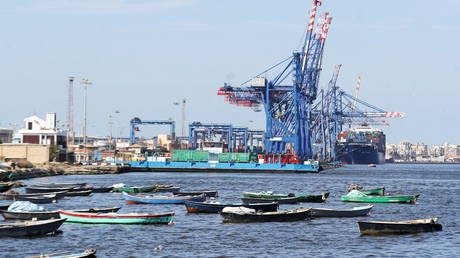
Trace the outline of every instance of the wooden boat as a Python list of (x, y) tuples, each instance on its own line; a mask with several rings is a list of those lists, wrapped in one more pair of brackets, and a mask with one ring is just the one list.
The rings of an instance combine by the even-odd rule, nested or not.
[(112, 186), (108, 187), (93, 187), (92, 189), (93, 193), (106, 193), (112, 191), (114, 187)]
[(172, 193), (176, 196), (191, 196), (202, 195), (202, 194), (206, 196), (207, 197), (217, 197), (218, 193), (218, 191), (216, 190), (207, 190), (203, 191), (185, 191)]
[(393, 234), (407, 234), (425, 232), (430, 232), (435, 231), (442, 230), (442, 225), (437, 223), (439, 219), (435, 218), (431, 218), (429, 219), (414, 220), (404, 221), (358, 221), (359, 228), (362, 235), (370, 235)]
[(349, 194), (341, 197), (341, 200), (347, 202), (357, 202), (378, 203), (409, 203), (413, 204), (417, 202), (416, 201), (419, 195), (401, 196), (394, 195), (376, 196), (369, 196), (362, 193), (356, 190), (352, 190)]
[(68, 191), (64, 191), (60, 192), (44, 193), (25, 194), (8, 194), (6, 193), (0, 194), (0, 199), (5, 200), (16, 200), (16, 198), (20, 198), (25, 197), (25, 198), (30, 197), (40, 197), (46, 195), (56, 195), (56, 199), (60, 199), (64, 197), (67, 192)]
[(13, 172), (11, 171), (0, 170), (0, 182), (4, 182), (9, 181), (13, 174)]
[(69, 197), (78, 196), (88, 196), (94, 191), (92, 190), (84, 190), (82, 191), (76, 191), (68, 192), (64, 195), (67, 196), (71, 196)]
[(66, 219), (50, 219), (52, 220), (31, 221), (19, 222), (7, 224), (0, 224), (0, 236), (9, 237), (16, 237), (33, 236), (44, 235), (56, 232)]
[(59, 211), (60, 217), (62, 218), (66, 218), (68, 222), (84, 223), (97, 224), (169, 224), (173, 222), (174, 213), (156, 214), (118, 214), (112, 213), (102, 214), (86, 213), (66, 211)]
[(15, 184), (9, 183), (0, 183), (0, 192), (4, 192), (10, 190), (13, 186)]
[(155, 196), (150, 196), (132, 195), (125, 193), (124, 192), (123, 196), (127, 204), (184, 204), (185, 201), (189, 201), (202, 202), (206, 201), (206, 197), (204, 195), (198, 196), (181, 196), (177, 197)]
[(150, 186), (148, 187), (114, 187), (112, 191), (113, 192), (119, 192), (134, 193), (138, 193), (153, 192), (151, 191), (155, 190), (155, 186)]
[(32, 185), (29, 187), (47, 188), (82, 188), (85, 186), (87, 186), (87, 183), (40, 183)]
[(5, 205), (1, 204), (3, 205), (0, 205), (0, 211), (7, 210), (9, 208), (10, 204)]
[(175, 187), (172, 185), (155, 185), (154, 193), (155, 192), (170, 192), (175, 193), (180, 191), (180, 187)]
[(376, 164), (368, 164), (368, 167), (376, 167)]
[(48, 193), (61, 192), (66, 191), (66, 192), (70, 191), (75, 188), (70, 187), (64, 188), (53, 187), (55, 188), (37, 187), (26, 187), (25, 189), (26, 193)]
[(43, 204), (57, 202), (56, 195), (52, 194), (48, 195), (37, 196), (25, 197), (14, 197), (14, 200), (17, 201), (28, 201), (37, 204)]
[[(39, 220), (44, 220), (56, 218), (60, 218), (59, 209), (54, 211), (39, 211), (35, 212), (17, 211), (0, 211), (5, 220), (30, 220), (34, 219)], [(86, 209), (72, 210), (72, 212), (98, 213), (110, 213), (117, 212), (121, 207), (112, 207), (110, 208), (96, 208)]]
[(226, 207), (244, 207), (256, 210), (257, 211), (269, 212), (273, 211), (277, 211), (278, 207), (278, 203), (275, 202), (267, 203), (241, 204), (225, 204), (215, 203), (203, 202), (185, 201), (185, 206), (188, 213), (217, 213), (222, 211)]
[(298, 202), (323, 202), (328, 198), (329, 194), (328, 192), (324, 192), (323, 194), (319, 195), (297, 194), (276, 194), (272, 192), (260, 192), (256, 193), (252, 192), (243, 192), (243, 196), (246, 198), (254, 198), (273, 199), (288, 198), (292, 197), (296, 197), (298, 198)]
[(311, 216), (314, 217), (349, 217), (366, 216), (370, 215), (370, 212), (373, 207), (372, 205), (368, 205), (368, 206), (349, 208), (351, 209), (338, 209), (316, 208), (311, 208)]
[(300, 201), (298, 201), (298, 197), (289, 197), (287, 198), (276, 198), (272, 199), (254, 198), (241, 198), (241, 199), (244, 204), (259, 203), (267, 203), (276, 202), (279, 204), (296, 204)]
[(97, 251), (96, 249), (88, 249), (83, 252), (77, 253), (73, 253), (69, 251), (67, 252), (63, 252), (48, 254), (44, 254), (37, 256), (31, 256), (26, 258), (93, 258), (97, 256), (95, 255)]
[(379, 188), (371, 189), (365, 189), (361, 190), (361, 192), (367, 195), (383, 195), (381, 196), (385, 195), (385, 188), (383, 187)]
[(310, 216), (310, 208), (301, 208), (299, 209), (285, 211), (271, 212), (264, 212), (260, 213), (256, 212), (252, 213), (246, 213), (228, 212), (227, 213), (225, 209), (220, 213), (222, 217), (222, 222), (227, 223), (238, 223), (261, 222), (286, 222), (304, 220)]

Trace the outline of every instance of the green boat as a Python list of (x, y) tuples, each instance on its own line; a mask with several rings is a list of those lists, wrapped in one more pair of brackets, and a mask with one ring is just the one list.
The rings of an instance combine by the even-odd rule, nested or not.
[(0, 192), (4, 192), (10, 190), (13, 186), (15, 184), (11, 183), (0, 183)]
[(0, 168), (0, 182), (4, 182), (9, 181), (11, 177), (13, 174), (13, 172), (12, 171), (8, 171), (2, 170)]
[(416, 201), (419, 195), (403, 196), (390, 195), (382, 196), (370, 196), (363, 193), (357, 190), (352, 190), (346, 195), (341, 197), (341, 200), (347, 202), (355, 202), (378, 203), (409, 203), (413, 204), (417, 202)]
[(329, 194), (328, 192), (324, 192), (324, 193), (319, 195), (297, 194), (275, 194), (272, 192), (261, 192), (257, 193), (251, 192), (243, 192), (243, 196), (246, 198), (250, 198), (271, 199), (279, 199), (283, 198), (298, 197), (297, 201), (300, 202), (323, 202), (328, 198)]
[(142, 193), (151, 192), (155, 190), (156, 188), (156, 186), (150, 186), (148, 187), (114, 187), (112, 191), (113, 192), (118, 192), (135, 193)]
[(60, 218), (67, 218), (66, 222), (82, 223), (91, 224), (173, 224), (174, 213), (156, 214), (117, 214), (113, 213), (101, 214), (88, 213), (67, 211), (59, 211)]
[(381, 188), (371, 189), (365, 190), (361, 190), (361, 192), (367, 195), (378, 195), (382, 196), (385, 195), (385, 188), (383, 187)]

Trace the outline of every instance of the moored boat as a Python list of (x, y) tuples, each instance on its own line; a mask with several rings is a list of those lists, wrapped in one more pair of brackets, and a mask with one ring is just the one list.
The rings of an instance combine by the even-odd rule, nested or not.
[(96, 249), (88, 249), (82, 252), (76, 253), (70, 252), (72, 251), (54, 253), (48, 254), (42, 254), (38, 256), (31, 256), (26, 258), (92, 258), (97, 256), (95, 255), (97, 251)]
[(286, 198), (276, 198), (272, 199), (256, 198), (241, 198), (241, 199), (244, 204), (259, 203), (267, 203), (276, 202), (279, 204), (296, 204), (300, 201), (298, 201), (298, 197), (288, 197)]
[[(60, 218), (59, 210), (51, 211), (38, 211), (34, 212), (24, 211), (10, 211), (4, 210), (5, 211), (0, 211), (5, 220), (33, 220), (31, 219), (39, 220), (44, 220), (56, 218)], [(117, 212), (121, 207), (112, 207), (110, 208), (94, 208), (86, 209), (72, 210), (72, 212), (98, 213), (110, 213)]]
[(4, 182), (9, 181), (13, 174), (13, 172), (11, 171), (7, 171), (0, 169), (0, 182)]
[(176, 187), (172, 185), (155, 185), (154, 193), (155, 192), (168, 192), (175, 193), (180, 191), (180, 187)]
[(0, 192), (4, 192), (10, 190), (13, 186), (15, 184), (11, 183), (0, 183)]
[(0, 236), (7, 237), (16, 237), (33, 236), (44, 235), (56, 232), (66, 219), (50, 219), (52, 220), (31, 221), (19, 222), (7, 224), (0, 224)]
[(311, 216), (314, 217), (352, 217), (363, 216), (367, 216), (371, 213), (370, 212), (373, 207), (372, 205), (368, 205), (368, 206), (359, 207), (355, 207), (348, 209), (339, 209), (317, 208), (311, 208)]
[(94, 191), (92, 190), (84, 190), (82, 191), (76, 191), (68, 192), (64, 195), (67, 196), (71, 196), (69, 197), (78, 196), (88, 196)]
[(0, 194), (0, 199), (5, 200), (15, 200), (18, 198), (19, 198), (26, 197), (24, 198), (33, 197), (40, 197), (46, 195), (55, 195), (56, 197), (56, 199), (60, 199), (64, 197), (67, 192), (68, 191), (63, 191), (61, 192), (43, 193), (25, 194), (14, 194), (6, 193)]
[(88, 183), (38, 183), (30, 186), (30, 187), (47, 188), (81, 188), (88, 185), (86, 184)]
[(385, 195), (385, 188), (383, 187), (376, 188), (370, 189), (364, 189), (364, 187), (355, 184), (351, 184), (348, 188), (348, 192), (350, 192), (352, 190), (357, 190), (367, 195)]
[(112, 186), (108, 187), (93, 187), (92, 189), (93, 193), (106, 193), (112, 191), (114, 187)]
[(246, 198), (253, 198), (272, 199), (289, 198), (294, 197), (298, 197), (297, 201), (300, 202), (323, 202), (328, 198), (329, 194), (329, 192), (323, 192), (325, 193), (319, 195), (299, 194), (292, 194), (294, 193), (286, 194), (276, 194), (272, 192), (268, 191), (269, 192), (257, 192), (259, 193), (251, 192), (243, 192), (243, 196)]
[(431, 218), (429, 219), (414, 220), (404, 221), (358, 221), (359, 228), (362, 235), (373, 235), (396, 234), (406, 234), (426, 232), (430, 232), (435, 231), (442, 230), (442, 225), (438, 223), (438, 218)]
[(216, 190), (206, 190), (202, 191), (188, 191), (174, 192), (173, 194), (176, 196), (189, 196), (204, 195), (207, 197), (217, 197), (218, 193), (218, 191)]
[(272, 212), (256, 212), (255, 210), (242, 208), (241, 207), (237, 208), (226, 208), (220, 213), (222, 217), (222, 222), (227, 223), (238, 223), (261, 222), (283, 222), (298, 221), (307, 219), (310, 215), (310, 208), (301, 208), (293, 210)]
[(416, 201), (419, 195), (410, 195), (406, 196), (398, 195), (373, 196), (366, 195), (356, 190), (352, 190), (349, 194), (341, 197), (341, 200), (347, 202), (356, 202), (379, 203), (408, 203), (412, 204), (416, 203)]
[(278, 207), (278, 203), (274, 202), (268, 203), (264, 203), (242, 204), (227, 204), (215, 203), (203, 202), (185, 201), (185, 206), (188, 213), (217, 213), (222, 211), (226, 207), (244, 207), (258, 211), (268, 212), (273, 211), (277, 211)]
[(95, 224), (169, 224), (173, 222), (174, 213), (156, 214), (118, 214), (112, 213), (102, 214), (86, 213), (66, 211), (59, 211), (60, 217), (62, 218), (66, 218), (68, 222), (84, 223)]
[(65, 191), (67, 192), (73, 190), (71, 189), (75, 189), (73, 187), (61, 188), (55, 187), (50, 188), (44, 187), (25, 187), (26, 194), (27, 193), (48, 193), (61, 192)]
[(135, 195), (131, 195), (127, 193), (123, 193), (123, 196), (127, 204), (184, 204), (185, 201), (190, 201), (203, 202), (207, 199), (204, 195), (196, 196), (176, 196), (172, 197), (162, 196), (147, 196)]
[(10, 204), (1, 204), (0, 207), (0, 211), (7, 210), (9, 208)]
[(143, 187), (130, 187), (126, 186), (124, 187), (114, 187), (112, 190), (112, 192), (118, 192), (135, 193), (141, 193), (152, 192), (154, 189), (155, 191), (155, 186)]
[(35, 196), (25, 197), (21, 197), (15, 196), (13, 199), (16, 201), (28, 201), (37, 204), (44, 204), (57, 202), (57, 200), (56, 195), (52, 194), (48, 195)]

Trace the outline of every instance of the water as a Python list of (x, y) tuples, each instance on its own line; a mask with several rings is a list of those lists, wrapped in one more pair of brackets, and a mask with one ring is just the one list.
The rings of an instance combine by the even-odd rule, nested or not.
[[(327, 190), (332, 193), (325, 204), (281, 205), (280, 209), (290, 209), (300, 206), (331, 207), (348, 207), (360, 205), (340, 202), (340, 196), (345, 193), (348, 185), (354, 183), (372, 187), (385, 186), (387, 191), (405, 194), (421, 194), (418, 204), (375, 204), (372, 214), (369, 218), (325, 218), (287, 223), (222, 224), (219, 214), (187, 214), (183, 205), (125, 205), (120, 194), (108, 193), (98, 193), (88, 197), (67, 197), (56, 204), (46, 205), (50, 209), (65, 208), (70, 209), (96, 207), (123, 206), (119, 213), (140, 212), (157, 213), (171, 211), (176, 212), (175, 225), (169, 226), (145, 225), (94, 225), (64, 224), (61, 228), (62, 234), (44, 237), (19, 239), (1, 238), (2, 257), (22, 257), (32, 255), (90, 248), (98, 248), (98, 257), (309, 257), (313, 256), (322, 257), (454, 257), (460, 254), (460, 220), (458, 216), (460, 204), (460, 165), (406, 165), (388, 164), (372, 168), (365, 166), (351, 166), (316, 174), (255, 174), (181, 173), (133, 173), (114, 175), (66, 176), (39, 178), (23, 181), (27, 184), (43, 182), (86, 182), (96, 185), (109, 185), (122, 182), (129, 185), (174, 184), (185, 190), (218, 189), (220, 202), (238, 202), (244, 191), (257, 191), (268, 190), (298, 193), (320, 193)], [(439, 217), (444, 230), (438, 232), (396, 236), (360, 236), (356, 220), (402, 220)]]

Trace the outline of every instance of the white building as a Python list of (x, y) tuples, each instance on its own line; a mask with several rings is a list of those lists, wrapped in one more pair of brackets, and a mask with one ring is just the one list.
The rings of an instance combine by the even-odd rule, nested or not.
[(62, 149), (66, 147), (66, 132), (59, 129), (56, 125), (56, 113), (50, 112), (46, 114), (46, 119), (44, 120), (39, 117), (35, 115), (28, 117), (24, 119), (24, 128), (17, 131), (12, 140), (16, 143), (26, 143), (39, 144), (56, 145)]

